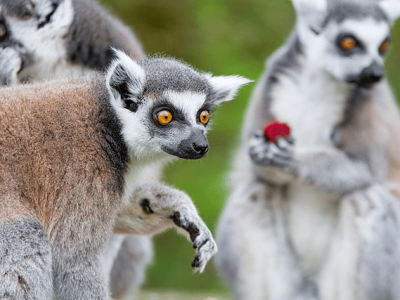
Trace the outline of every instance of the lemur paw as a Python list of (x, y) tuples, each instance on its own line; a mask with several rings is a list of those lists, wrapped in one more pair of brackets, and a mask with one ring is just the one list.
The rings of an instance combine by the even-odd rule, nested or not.
[(16, 49), (8, 47), (9, 48), (0, 48), (0, 85), (8, 85), (17, 82), (17, 73), (21, 70), (22, 64), (22, 59), (19, 53)]
[(264, 137), (262, 131), (257, 131), (252, 137), (250, 141), (249, 153), (252, 160), (256, 165), (267, 166), (271, 166), (278, 167), (284, 169), (289, 167), (293, 159), (294, 151), (294, 142), (293, 138), (278, 138), (276, 144), (272, 142), (267, 141)]
[(189, 233), (190, 238), (193, 243), (193, 247), (196, 251), (195, 257), (191, 265), (196, 269), (194, 270), (202, 273), (205, 267), (208, 262), (217, 252), (217, 246), (215, 240), (214, 240), (210, 231), (200, 218), (193, 218), (193, 216), (190, 212), (186, 211), (178, 211), (173, 214), (172, 218), (174, 223), (179, 227), (185, 230)]

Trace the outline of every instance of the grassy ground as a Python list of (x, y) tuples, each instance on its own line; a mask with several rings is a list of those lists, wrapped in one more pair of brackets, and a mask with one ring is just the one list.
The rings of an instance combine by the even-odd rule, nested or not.
[(187, 299), (196, 300), (227, 300), (232, 299), (227, 295), (219, 294), (190, 292), (174, 291), (162, 291), (152, 290), (150, 291), (143, 291), (138, 294), (137, 299), (144, 300), (189, 300)]

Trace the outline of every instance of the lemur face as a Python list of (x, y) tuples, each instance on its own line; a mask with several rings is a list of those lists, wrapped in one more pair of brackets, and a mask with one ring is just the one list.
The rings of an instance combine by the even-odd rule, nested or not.
[(208, 152), (209, 147), (206, 134), (210, 119), (210, 114), (214, 108), (222, 102), (231, 100), (239, 88), (250, 80), (237, 76), (224, 76), (214, 77), (209, 74), (200, 73), (184, 63), (172, 59), (162, 58), (149, 58), (136, 63), (121, 51), (115, 51), (117, 57), (107, 73), (107, 84), (114, 100), (114, 106), (123, 124), (123, 135), (134, 157), (143, 158), (155, 155), (169, 155), (186, 159), (200, 159)]
[(148, 124), (151, 129), (152, 134), (152, 138), (160, 147), (164, 152), (181, 158), (192, 159), (197, 159), (201, 158), (208, 152), (209, 148), (206, 133), (209, 121), (211, 110), (213, 105), (207, 101), (207, 94), (189, 91), (185, 92), (166, 91), (160, 95), (155, 96), (154, 101), (149, 111), (149, 120)]
[(390, 24), (386, 21), (380, 21), (371, 17), (364, 19), (347, 19), (340, 23), (333, 21), (328, 24), (325, 30), (320, 37), (321, 46), (324, 56), (320, 57), (322, 66), (335, 77), (340, 80), (350, 83), (366, 87), (371, 86), (381, 80), (384, 76), (384, 58), (389, 48), (390, 42)]
[(336, 0), (329, 3), (324, 0), (293, 0), (298, 14), (298, 25), (299, 37), (304, 48), (305, 55), (311, 59), (313, 67), (324, 70), (340, 81), (365, 87), (369, 87), (380, 81), (384, 76), (384, 59), (389, 49), (391, 23), (400, 15), (400, 1), (383, 0), (377, 1)]

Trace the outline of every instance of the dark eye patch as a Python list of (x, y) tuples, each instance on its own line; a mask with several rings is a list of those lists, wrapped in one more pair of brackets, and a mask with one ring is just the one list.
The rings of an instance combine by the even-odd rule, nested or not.
[(181, 109), (177, 108), (165, 99), (161, 99), (157, 100), (154, 106), (151, 111), (152, 111), (152, 120), (153, 118), (155, 125), (159, 125), (158, 119), (157, 116), (158, 113), (164, 110), (171, 112), (173, 119), (173, 121), (177, 121), (183, 123), (187, 123), (185, 114), (184, 113)]
[[(353, 34), (349, 33), (342, 33), (337, 36), (337, 37), (335, 41), (336, 46), (340, 54), (344, 56), (350, 56), (355, 54), (364, 52), (365, 50), (364, 44), (356, 37)], [(345, 49), (342, 44), (345, 39), (353, 39), (355, 42), (355, 47), (351, 49)]]
[[(198, 111), (196, 117), (197, 122), (201, 123), (200, 122), (200, 116), (203, 111), (207, 111), (210, 115), (211, 117), (212, 111), (212, 106), (208, 103), (207, 103), (201, 107)], [(206, 124), (202, 124), (204, 125), (208, 125), (210, 121), (209, 120)]]

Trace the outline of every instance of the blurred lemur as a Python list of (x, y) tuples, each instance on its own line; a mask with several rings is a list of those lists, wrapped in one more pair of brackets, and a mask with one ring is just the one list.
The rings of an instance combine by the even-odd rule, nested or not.
[[(218, 251), (217, 262), (236, 299), (257, 300), (317, 299), (336, 300), (400, 299), (400, 118), (394, 97), (384, 76), (383, 61), (389, 47), (391, 25), (400, 14), (400, 0), (360, 1), (292, 0), (298, 16), (296, 26), (289, 39), (267, 62), (266, 69), (255, 90), (246, 116), (240, 149), (237, 155), (232, 176), (234, 188), (220, 220), (217, 232)], [(292, 128), (292, 138), (280, 138), (276, 144), (264, 140), (261, 129), (270, 120), (286, 121)]]
[[(88, 75), (109, 65), (113, 57), (111, 47), (122, 49), (135, 59), (144, 59), (144, 53), (133, 33), (92, 0), (32, 0), (0, 0), (0, 80), (2, 85), (9, 85), (21, 82), (73, 77), (83, 75)], [(151, 241), (148, 236), (114, 235), (102, 258), (103, 268), (110, 279), (110, 287), (113, 297), (122, 297), (130, 286), (135, 288), (141, 283), (145, 265), (150, 261), (152, 254)], [(188, 197), (183, 197), (181, 192), (164, 186), (158, 183), (162, 164), (158, 161), (152, 162), (148, 161), (130, 182), (133, 191), (144, 189), (150, 191), (150, 187), (161, 192), (154, 199), (162, 200), (176, 198), (176, 203), (186, 203), (186, 209), (194, 216), (196, 210)], [(143, 218), (137, 211), (131, 210), (137, 195), (133, 192), (132, 200), (122, 207), (120, 214), (128, 224), (125, 229), (129, 228), (128, 232), (123, 231), (120, 224), (117, 233), (133, 233), (150, 234), (172, 225), (184, 228), (187, 224), (176, 219), (161, 219), (171, 212), (165, 206), (163, 211), (152, 208), (145, 219), (148, 225), (156, 226), (151, 230), (142, 226), (132, 230), (132, 223), (139, 224)], [(220, 100), (228, 100), (233, 97), (235, 88), (246, 81), (232, 77), (226, 81), (221, 77), (208, 77), (223, 90), (227, 83), (231, 85)], [(197, 235), (190, 226), (191, 238), (195, 239)], [(170, 66), (173, 75), (177, 71), (176, 64)], [(133, 214), (128, 223), (127, 212)], [(202, 270), (205, 259), (198, 267)], [(174, 203), (166, 201), (171, 205), (170, 209), (174, 207)], [(174, 103), (181, 107), (185, 103)], [(153, 182), (144, 186), (144, 182)], [(208, 118), (208, 115), (199, 117)], [(136, 221), (134, 216), (139, 216)], [(207, 147), (200, 151), (206, 151)]]
[(113, 230), (125, 233), (154, 233), (174, 224), (188, 232), (197, 251), (193, 266), (202, 270), (205, 264), (216, 251), (216, 246), (209, 231), (198, 216), (190, 198), (176, 190), (152, 182), (138, 187), (135, 179), (149, 162), (161, 163), (174, 157), (199, 159), (207, 153), (208, 145), (205, 135), (207, 129), (209, 112), (217, 105), (232, 98), (239, 87), (248, 80), (241, 77), (227, 76), (214, 77), (209, 74), (199, 72), (179, 61), (163, 58), (148, 58), (136, 62), (120, 51), (116, 51), (116, 57), (105, 75), (95, 74), (88, 79), (82, 78), (0, 88), (0, 155), (1, 159), (0, 176), (1, 197), (0, 202), (0, 298), (25, 299), (108, 299), (108, 286), (100, 262), (100, 255)]

